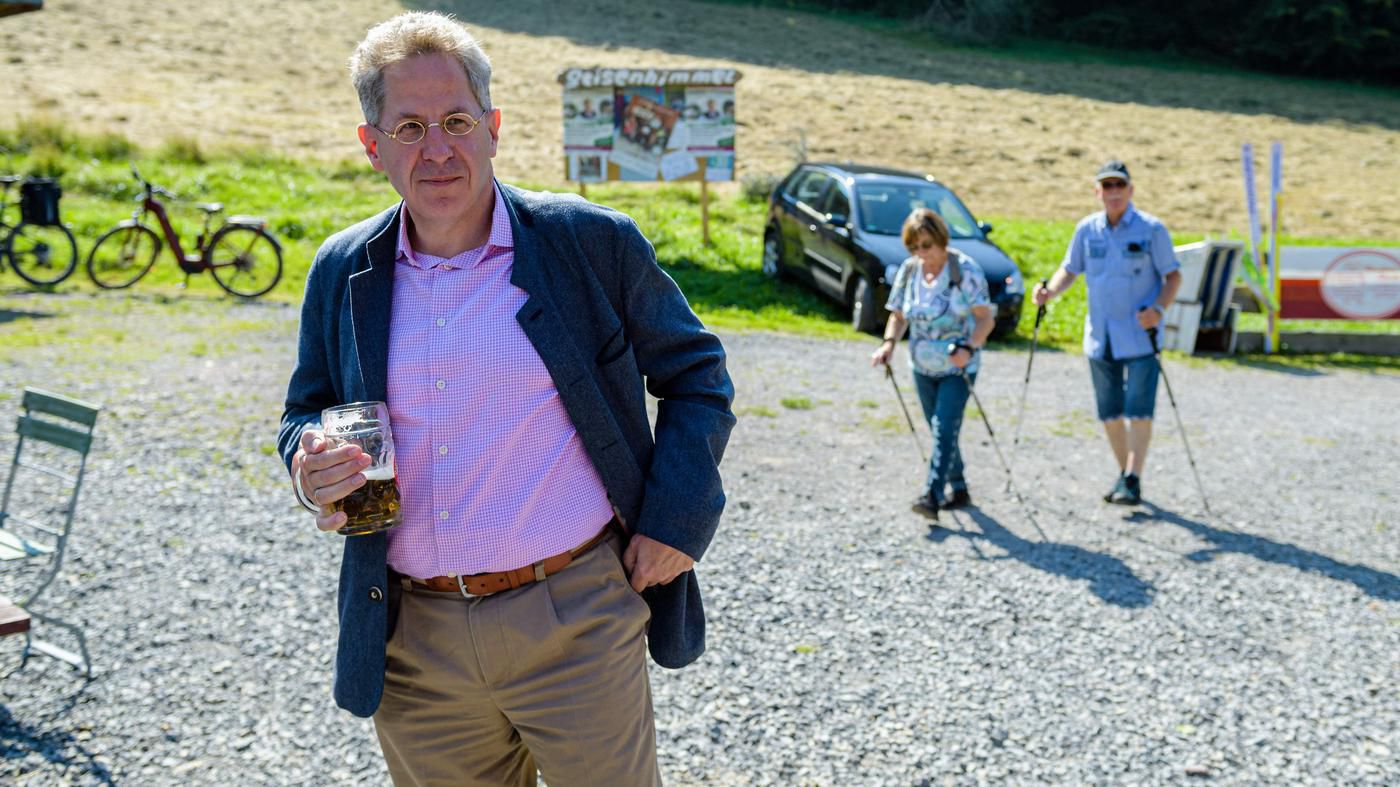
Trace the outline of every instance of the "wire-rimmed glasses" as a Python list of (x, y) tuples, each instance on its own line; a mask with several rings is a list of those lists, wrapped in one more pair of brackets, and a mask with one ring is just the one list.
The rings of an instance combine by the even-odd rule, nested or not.
[(490, 110), (486, 109), (476, 118), (465, 112), (457, 112), (446, 115), (439, 121), (425, 124), (421, 121), (413, 119), (405, 120), (396, 125), (391, 132), (371, 123), (372, 126), (400, 144), (411, 145), (420, 142), (426, 135), (427, 129), (436, 126), (441, 128), (449, 135), (460, 137), (470, 134), (480, 123)]

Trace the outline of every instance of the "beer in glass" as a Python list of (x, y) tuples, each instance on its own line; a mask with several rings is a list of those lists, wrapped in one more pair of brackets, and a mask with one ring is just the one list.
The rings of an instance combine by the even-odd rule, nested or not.
[(347, 522), (336, 532), (348, 536), (382, 532), (400, 524), (400, 498), (395, 479), (395, 458), (387, 405), (383, 402), (358, 402), (325, 409), (322, 414), (322, 428), (331, 449), (353, 443), (373, 460), (362, 472), (367, 482), (331, 505), (335, 511), (346, 513)]

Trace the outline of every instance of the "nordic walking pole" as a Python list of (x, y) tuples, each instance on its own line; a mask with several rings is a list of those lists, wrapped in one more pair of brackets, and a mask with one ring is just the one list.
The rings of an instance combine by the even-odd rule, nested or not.
[[(1046, 304), (1040, 304), (1037, 308), (1032, 339), (1018, 411), (1011, 454), (1013, 462), (1017, 455), (1019, 443), (1019, 437), (1023, 422), (1033, 361), (1038, 344), (1038, 332), (1046, 312)], [(1048, 288), (1048, 279), (1040, 279), (1040, 288)], [(1010, 490), (1010, 483), (1008, 479), (1007, 489)]]
[[(1014, 483), (1011, 469), (1000, 449), (993, 429), (976, 393), (974, 384), (963, 369), (958, 369), (957, 374), (963, 377), (973, 401), (986, 428), (995, 451), (1007, 475), (1007, 487), (1012, 490), (1028, 519), (1040, 534), (1043, 542), (1049, 539), (1029, 511), (1028, 507)], [(954, 345), (950, 350), (950, 354), (956, 351), (958, 345)]]
[(886, 372), (886, 376), (890, 381), (910, 429), (911, 433), (921, 457), (924, 466), (928, 465), (928, 457), (923, 451), (922, 446), (913, 422), (893, 374), (892, 369), (887, 360), (884, 364)]
[(1207, 514), (1211, 513), (1205, 491), (1195, 462), (1192, 454), (1176, 401), (1168, 378), (1161, 360), (1161, 353), (1158, 343), (1158, 332), (1155, 327), (1148, 330), (1154, 355), (1156, 359), (1160, 375), (1165, 385), (1169, 399), (1195, 481)]

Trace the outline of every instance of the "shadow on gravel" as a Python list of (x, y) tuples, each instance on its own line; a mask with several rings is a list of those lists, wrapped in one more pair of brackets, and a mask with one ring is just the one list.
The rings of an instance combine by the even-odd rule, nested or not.
[[(48, 762), (65, 766), (64, 773), (74, 781), (107, 785), (115, 784), (108, 767), (96, 760), (96, 756), (86, 750), (69, 732), (58, 730), (44, 730), (35, 725), (13, 718), (7, 706), (0, 704), (0, 759), (13, 764), (23, 761), (32, 753), (37, 753)], [(60, 717), (70, 709), (77, 699), (76, 693), (61, 710), (50, 718)]]
[(1294, 376), (1311, 377), (1325, 376), (1326, 372), (1316, 369), (1303, 367), (1270, 359), (1266, 356), (1252, 356), (1222, 356), (1221, 359), (1239, 366), (1265, 371), (1277, 372)]
[(1259, 354), (1228, 356), (1221, 356), (1212, 359), (1248, 368), (1306, 377), (1325, 376), (1335, 369), (1344, 369), (1375, 373), (1400, 373), (1400, 358), (1377, 355), (1364, 355), (1345, 353), (1310, 353), (1270, 356)]
[[(1070, 579), (1088, 581), (1090, 591), (1107, 603), (1126, 608), (1142, 608), (1151, 605), (1155, 591), (1154, 585), (1137, 577), (1125, 563), (1117, 558), (1072, 545), (1028, 540), (1017, 535), (975, 507), (957, 513), (947, 512), (958, 524), (958, 531), (941, 528), (931, 531), (925, 538), (938, 543), (950, 536), (966, 538), (975, 546), (980, 540), (1007, 551), (1006, 557), (987, 557), (978, 550), (979, 557), (984, 560), (1015, 559), (1033, 568)], [(963, 528), (961, 518), (964, 514), (978, 526), (980, 533)]]
[(1222, 553), (1237, 553), (1249, 555), (1263, 561), (1291, 566), (1299, 570), (1323, 575), (1332, 579), (1351, 583), (1372, 597), (1389, 601), (1400, 601), (1400, 577), (1362, 565), (1343, 563), (1334, 559), (1290, 544), (1282, 543), (1263, 537), (1212, 527), (1202, 522), (1190, 519), (1145, 502), (1146, 511), (1134, 511), (1126, 520), (1141, 523), (1156, 521), (1176, 525), (1213, 544), (1214, 548), (1202, 549), (1185, 555), (1186, 559), (1199, 563), (1209, 562)]
[(52, 318), (56, 314), (49, 312), (40, 312), (20, 311), (8, 309), (0, 309), (0, 324), (26, 319), (34, 320), (46, 318)]

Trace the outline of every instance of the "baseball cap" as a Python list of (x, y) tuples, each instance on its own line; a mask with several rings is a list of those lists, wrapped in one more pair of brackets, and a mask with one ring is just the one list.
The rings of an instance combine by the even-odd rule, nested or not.
[(1118, 178), (1131, 183), (1131, 178), (1127, 167), (1121, 160), (1113, 159), (1104, 163), (1100, 168), (1096, 177), (1096, 182), (1101, 182), (1107, 179), (1114, 178)]

